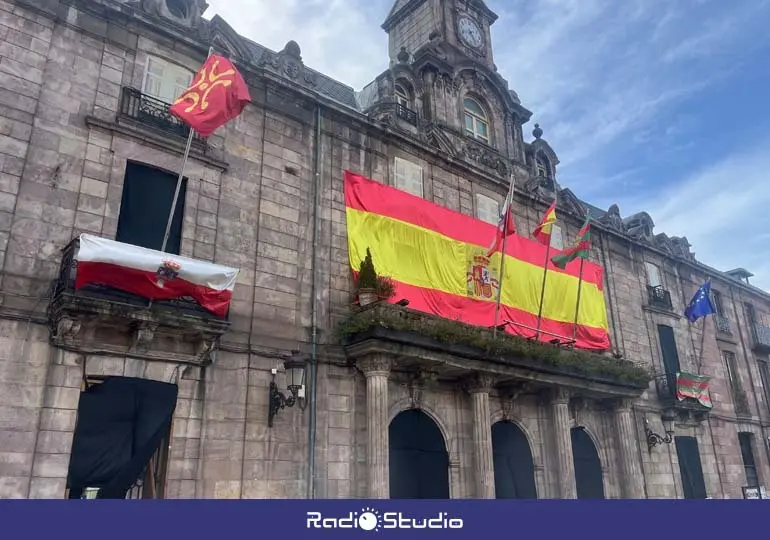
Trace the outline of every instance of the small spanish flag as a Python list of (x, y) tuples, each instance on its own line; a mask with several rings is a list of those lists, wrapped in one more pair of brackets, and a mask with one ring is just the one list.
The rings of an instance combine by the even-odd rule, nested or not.
[(542, 244), (547, 246), (550, 245), (552, 228), (557, 219), (556, 212), (556, 201), (553, 202), (545, 213), (541, 222), (533, 231), (533, 237), (539, 241)]

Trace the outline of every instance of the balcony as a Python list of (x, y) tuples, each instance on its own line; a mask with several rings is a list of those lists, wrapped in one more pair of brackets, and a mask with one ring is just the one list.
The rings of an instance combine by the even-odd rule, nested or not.
[(703, 405), (696, 399), (688, 397), (682, 400), (678, 399), (677, 394), (677, 378), (676, 374), (668, 373), (666, 374), (659, 374), (655, 376), (655, 383), (660, 403), (666, 408), (672, 409), (681, 417), (689, 417), (697, 421), (702, 421), (710, 411), (712, 409)]
[(670, 292), (661, 286), (651, 286), (647, 285), (648, 295), (648, 302), (650, 307), (671, 311), (673, 308)]
[(418, 116), (416, 112), (404, 106), (400, 104), (396, 104), (396, 115), (397, 117), (414, 126), (417, 126), (418, 122)]
[(718, 332), (725, 335), (732, 336), (733, 332), (732, 333), (731, 321), (727, 317), (718, 314), (714, 314), (714, 319), (717, 331)]
[(376, 303), (354, 313), (337, 327), (337, 334), (351, 363), (367, 358), (377, 356), (389, 358), (395, 370), (402, 372), (426, 372), (434, 374), (436, 379), (452, 384), (459, 384), (476, 373), (491, 376), (499, 386), (526, 386), (535, 389), (568, 388), (582, 396), (598, 398), (634, 398), (640, 396), (648, 387), (651, 377), (645, 368), (629, 361), (586, 351), (581, 351), (529, 340), (502, 332), (495, 335), (492, 330), (384, 303)]
[[(138, 90), (130, 87), (123, 87), (121, 94), (120, 106), (118, 116), (119, 120), (129, 120), (143, 125), (161, 133), (177, 136), (181, 139), (185, 139), (189, 136), (190, 128), (182, 121), (168, 112), (169, 104), (165, 102), (145, 94)], [(206, 141), (194, 132), (193, 143), (199, 151), (204, 151), (206, 147)]]
[[(81, 238), (76, 238), (62, 250), (62, 257), (58, 277), (52, 282), (50, 303), (47, 310), (49, 331), (54, 345), (64, 349), (85, 354), (119, 355), (153, 360), (200, 365), (205, 365), (210, 359), (209, 354), (216, 342), (231, 327), (228, 317), (215, 315), (190, 298), (151, 301), (147, 298), (108, 286), (89, 284), (76, 288), (76, 281), (78, 274), (78, 255)], [(116, 246), (128, 246), (117, 242), (107, 241)], [(185, 258), (171, 256), (181, 261)], [(202, 265), (210, 264), (199, 260)]]
[(752, 349), (756, 352), (762, 354), (770, 353), (770, 328), (758, 323), (750, 324), (752, 340)]

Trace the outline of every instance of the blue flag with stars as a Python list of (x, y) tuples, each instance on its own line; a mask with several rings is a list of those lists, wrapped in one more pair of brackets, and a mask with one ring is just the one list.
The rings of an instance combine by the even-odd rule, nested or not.
[(691, 323), (696, 322), (699, 318), (716, 313), (716, 311), (711, 300), (710, 293), (711, 281), (707, 280), (698, 290), (685, 310), (684, 314)]

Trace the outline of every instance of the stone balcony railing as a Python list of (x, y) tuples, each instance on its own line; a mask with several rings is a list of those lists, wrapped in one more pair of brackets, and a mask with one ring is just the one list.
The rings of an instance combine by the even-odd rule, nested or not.
[(205, 364), (215, 343), (231, 327), (227, 317), (220, 317), (206, 310), (192, 299), (162, 300), (150, 301), (146, 298), (110, 287), (92, 284), (75, 288), (78, 269), (76, 254), (80, 239), (76, 238), (63, 249), (59, 274), (52, 284), (50, 302), (47, 312), (52, 344), (61, 348), (83, 353), (130, 356), (152, 360), (160, 360), (191, 364)]
[(762, 324), (756, 323), (749, 325), (751, 326), (752, 348), (755, 352), (764, 353), (770, 353), (770, 328)]
[(384, 303), (379, 303), (354, 313), (337, 327), (337, 333), (351, 361), (375, 354), (389, 355), (400, 370), (407, 371), (428, 371), (447, 381), (460, 381), (471, 374), (483, 372), (492, 376), (501, 386), (526, 384), (537, 387), (567, 387), (584, 395), (600, 398), (637, 397), (648, 387), (651, 377), (646, 369), (632, 362), (596, 353), (565, 348), (499, 332), (495, 335), (492, 330), (463, 323)]

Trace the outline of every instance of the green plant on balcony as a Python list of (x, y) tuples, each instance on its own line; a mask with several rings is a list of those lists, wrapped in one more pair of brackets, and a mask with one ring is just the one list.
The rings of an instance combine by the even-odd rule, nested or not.
[(353, 314), (336, 327), (337, 337), (344, 343), (351, 343), (358, 336), (378, 328), (383, 328), (393, 332), (403, 332), (428, 338), (444, 346), (462, 346), (474, 349), (489, 357), (506, 358), (521, 358), (535, 361), (542, 366), (589, 378), (603, 379), (640, 388), (646, 387), (653, 378), (646, 368), (628, 361), (585, 351), (564, 348), (507, 334), (494, 335), (491, 330), (394, 306), (386, 306), (365, 309)]
[(359, 267), (359, 271), (356, 286), (360, 305), (365, 306), (373, 303), (379, 300), (387, 300), (393, 297), (395, 293), (395, 286), (393, 282), (390, 278), (378, 275), (375, 268), (370, 250), (367, 248), (366, 255)]

